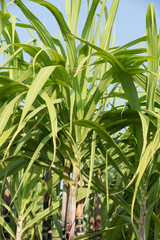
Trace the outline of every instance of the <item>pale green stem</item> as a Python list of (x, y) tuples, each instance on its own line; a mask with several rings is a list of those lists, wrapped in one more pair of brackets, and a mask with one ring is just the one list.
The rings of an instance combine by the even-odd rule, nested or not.
[(73, 166), (73, 180), (76, 182), (70, 186), (69, 195), (68, 207), (67, 212), (67, 224), (66, 235), (66, 239), (72, 240), (74, 239), (75, 225), (76, 208), (77, 191), (77, 184), (79, 173), (79, 169), (77, 165)]
[(18, 220), (17, 227), (16, 237), (15, 240), (21, 240), (22, 234), (22, 227), (23, 219), (22, 214), (19, 214)]
[(138, 240), (146, 240), (145, 234), (145, 230), (146, 214), (146, 203), (145, 196), (146, 195), (142, 194), (142, 201), (140, 205), (140, 218), (139, 227), (139, 231)]
[[(66, 226), (67, 210), (69, 190), (68, 182), (65, 180), (63, 180), (63, 188), (62, 203), (62, 210), (61, 214), (62, 218), (62, 238), (65, 239), (66, 231)], [(66, 160), (65, 159), (64, 175), (69, 176), (69, 162)]]

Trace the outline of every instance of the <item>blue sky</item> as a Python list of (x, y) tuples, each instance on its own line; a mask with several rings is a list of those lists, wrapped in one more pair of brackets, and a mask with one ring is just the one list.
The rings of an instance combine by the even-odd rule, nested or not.
[(133, 40), (144, 35), (146, 30), (145, 31), (146, 25), (146, 14), (149, 3), (153, 3), (155, 8), (157, 22), (157, 26), (159, 30), (160, 22), (160, 1), (158, 0), (151, 0), (153, 1), (145, 0), (121, 0), (119, 6), (116, 19), (116, 40), (115, 44), (117, 45), (121, 45)]
[[(126, 43), (142, 36), (145, 34), (145, 25), (147, 8), (149, 3), (153, 3), (155, 7), (158, 29), (160, 25), (160, 0), (154, 0), (151, 1), (147, 0), (120, 0), (120, 2), (115, 22), (115, 28), (116, 32), (115, 45), (116, 46), (122, 45)], [(43, 7), (39, 5), (28, 0), (22, 0), (32, 12), (44, 23), (48, 30), (54, 37), (58, 37), (58, 28), (56, 23), (54, 19), (50, 13)], [(25, 22), (26, 20), (22, 13), (19, 10), (15, 4), (10, 4), (8, 7), (8, 12), (12, 13), (18, 18)], [(65, 0), (50, 0), (50, 2), (60, 9), (66, 19), (65, 10)], [(86, 11), (86, 0), (82, 0), (82, 16)], [(108, 8), (109, 8), (113, 0), (108, 0), (107, 3)], [(23, 40), (28, 37), (22, 33), (22, 42)], [(82, 28), (83, 19), (81, 19), (80, 28)], [(6, 0), (7, 4), (10, 0)]]

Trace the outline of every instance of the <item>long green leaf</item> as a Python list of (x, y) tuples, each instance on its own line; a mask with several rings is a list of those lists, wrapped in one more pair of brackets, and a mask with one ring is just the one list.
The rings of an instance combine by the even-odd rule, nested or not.
[(20, 183), (16, 192), (12, 200), (12, 202), (14, 201), (17, 196), (18, 193), (25, 179), (25, 178), (34, 162), (38, 156), (38, 155), (41, 150), (49, 140), (52, 136), (52, 134), (50, 134), (48, 135), (42, 139), (42, 140), (38, 146), (31, 159), (25, 171), (25, 173), (24, 173)]
[[(26, 5), (23, 4), (21, 0), (18, 0), (14, 1), (24, 14), (33, 26), (34, 28), (38, 34), (40, 38), (44, 45), (52, 49), (56, 50), (55, 48), (53, 39), (47, 30), (40, 21), (26, 6)], [(53, 54), (50, 55), (53, 56)]]
[(46, 217), (54, 214), (59, 210), (60, 206), (60, 201), (58, 201), (51, 206), (42, 212), (40, 212), (30, 221), (26, 224), (22, 231), (25, 232), (29, 227), (34, 226), (32, 225), (39, 221), (45, 218)]
[[(147, 54), (150, 56), (158, 57), (158, 40), (157, 31), (156, 20), (155, 15), (154, 8), (153, 4), (149, 4), (146, 17), (146, 28), (147, 46)], [(151, 73), (148, 73), (147, 90), (147, 107), (149, 110), (153, 110), (154, 109), (155, 91), (156, 91), (157, 77), (152, 75)], [(148, 60), (148, 70), (152, 72), (158, 73), (158, 64), (159, 66), (158, 60), (155, 60), (151, 59), (153, 60)]]
[(7, 129), (8, 130), (3, 131), (2, 135), (0, 137), (0, 148), (2, 145), (7, 139), (10, 135), (15, 129), (17, 126), (17, 124), (13, 126), (12, 127)]
[(109, 46), (109, 40), (111, 39), (109, 39), (112, 29), (115, 18), (119, 3), (119, 0), (113, 0), (112, 3), (112, 5), (109, 13), (108, 18), (106, 22), (106, 23), (101, 39), (100, 43), (100, 47), (106, 50), (108, 50)]
[(51, 126), (52, 130), (52, 134), (54, 149), (54, 156), (52, 164), (53, 164), (54, 161), (56, 156), (56, 145), (57, 129), (57, 115), (56, 110), (53, 103), (51, 98), (44, 92), (41, 95), (41, 97), (45, 100), (48, 110), (50, 118)]
[(129, 184), (130, 185), (132, 183), (136, 176), (137, 176), (137, 180), (136, 180), (134, 192), (132, 200), (131, 211), (131, 220), (133, 225), (133, 213), (135, 202), (136, 196), (140, 182), (147, 167), (150, 161), (152, 160), (153, 156), (157, 150), (160, 146), (159, 139), (159, 129), (158, 129), (152, 142), (148, 145), (141, 158), (140, 161), (139, 165), (132, 179)]
[(11, 117), (12, 114), (15, 107), (15, 105), (20, 99), (23, 95), (24, 93), (19, 94), (21, 95), (16, 96), (13, 100), (8, 103), (1, 114), (0, 119), (0, 133), (1, 135), (8, 121)]
[(70, 30), (67, 25), (62, 14), (55, 6), (48, 2), (40, 0), (29, 0), (38, 3), (43, 6), (44, 6), (53, 14), (56, 19), (58, 23), (62, 33), (65, 41), (66, 41), (66, 45), (68, 53), (69, 61), (70, 66), (73, 72), (76, 70), (73, 70), (77, 67), (77, 63), (76, 48), (75, 41), (70, 35)]
[(15, 234), (14, 233), (10, 227), (2, 217), (0, 215), (0, 225), (14, 238), (15, 238)]
[(93, 132), (92, 139), (91, 148), (91, 152), (90, 167), (89, 179), (88, 186), (86, 200), (85, 199), (84, 206), (85, 206), (88, 200), (90, 192), (91, 185), (93, 172), (94, 166), (95, 153), (96, 147), (96, 134), (94, 130)]
[(9, 21), (8, 21), (10, 17), (10, 15), (11, 14), (7, 13), (0, 12), (0, 37), (1, 35), (2, 34), (4, 29), (6, 25)]
[(103, 139), (107, 141), (107, 142), (110, 146), (115, 148), (115, 149), (119, 155), (122, 161), (128, 166), (132, 173), (133, 171), (134, 173), (133, 167), (128, 160), (119, 147), (109, 134), (105, 129), (105, 128), (100, 125), (100, 124), (90, 120), (76, 120), (78, 121), (74, 121), (74, 124), (90, 128), (94, 129)]
[(90, 31), (91, 27), (95, 13), (96, 10), (99, 2), (99, 0), (95, 0), (94, 2), (93, 0), (91, 7), (89, 11), (89, 13), (86, 20), (85, 25), (82, 32), (82, 38), (86, 39), (87, 41)]
[(21, 118), (20, 123), (23, 121), (26, 116), (32, 105), (32, 104), (41, 90), (44, 85), (53, 71), (54, 71), (57, 66), (51, 66), (42, 68), (41, 69), (35, 79), (30, 87), (26, 97), (26, 101), (25, 102), (24, 107)]

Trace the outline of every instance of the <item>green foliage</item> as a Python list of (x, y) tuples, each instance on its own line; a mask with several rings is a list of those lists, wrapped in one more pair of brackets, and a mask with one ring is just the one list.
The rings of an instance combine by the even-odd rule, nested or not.
[[(106, 1), (88, 1), (88, 13), (80, 37), (78, 29), (82, 4), (81, 0), (65, 1), (66, 5), (67, 21), (59, 9), (48, 1), (30, 0), (41, 5), (49, 10), (59, 25), (60, 33), (64, 40), (64, 45), (50, 34), (41, 22), (27, 7), (24, 1), (19, 0), (13, 1), (27, 18), (30, 24), (16, 23), (16, 17), (7, 12), (7, 3), (3, 0), (1, 4), (0, 19), (0, 52), (3, 62), (0, 68), (0, 151), (0, 200), (2, 216), (0, 218), (0, 238), (4, 237), (6, 230), (12, 238), (21, 239), (42, 239), (43, 221), (51, 215), (52, 221), (52, 234), (61, 239), (62, 235), (61, 223), (62, 195), (62, 183), (66, 183), (67, 189), (74, 189), (76, 194), (70, 193), (76, 203), (83, 199), (84, 225), (86, 233), (74, 239), (88, 239), (97, 235), (101, 235), (101, 239), (159, 239), (160, 225), (160, 207), (159, 194), (160, 186), (159, 175), (160, 165), (159, 161), (160, 135), (159, 121), (160, 91), (158, 80), (159, 54), (159, 41), (153, 4), (149, 4), (146, 16), (146, 35), (122, 46), (113, 48), (114, 39), (112, 31), (119, 1), (113, 0), (109, 13), (106, 6)], [(101, 231), (89, 233), (89, 225), (90, 207), (89, 196), (97, 192), (101, 197)], [(22, 45), (16, 32), (18, 26), (30, 32), (32, 38)], [(146, 43), (146, 48), (136, 48), (136, 43)], [(44, 208), (44, 196), (52, 201)], [(10, 224), (5, 219), (4, 208), (10, 217)], [(9, 191), (8, 203), (5, 198), (5, 188)], [(68, 162), (69, 174), (65, 173), (65, 162)], [(34, 38), (32, 30), (38, 34), (39, 39)], [(29, 60), (25, 60), (24, 51), (29, 55)], [(97, 13), (99, 21), (94, 21)]]

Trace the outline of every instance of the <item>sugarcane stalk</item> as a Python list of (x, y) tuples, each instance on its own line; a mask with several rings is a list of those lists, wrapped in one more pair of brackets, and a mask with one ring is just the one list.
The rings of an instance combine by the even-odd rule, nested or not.
[(140, 216), (139, 227), (139, 231), (138, 240), (146, 240), (145, 232), (146, 220), (146, 197), (145, 199), (146, 192), (144, 191), (142, 191), (142, 200), (140, 206)]
[[(95, 232), (97, 232), (101, 230), (101, 204), (100, 193), (98, 192), (96, 193), (95, 208)], [(96, 240), (100, 240), (100, 235), (98, 235), (93, 238)]]
[[(10, 206), (11, 200), (11, 196), (6, 184), (4, 184), (3, 191), (3, 199), (5, 203), (9, 206)], [(3, 213), (4, 219), (9, 226), (10, 224), (10, 214), (6, 208), (4, 206), (3, 208)], [(6, 240), (10, 240), (10, 235), (4, 228), (3, 230), (3, 235)], [(10, 177), (7, 178), (8, 183), (9, 185), (11, 180)]]
[(79, 236), (84, 235), (83, 220), (83, 216), (84, 218), (83, 213), (83, 209), (84, 201), (83, 199), (81, 200), (77, 203), (76, 214), (76, 228), (77, 236)]
[(73, 177), (74, 183), (70, 185), (69, 194), (68, 207), (67, 212), (67, 216), (66, 233), (66, 240), (72, 240), (74, 239), (75, 225), (76, 208), (77, 190), (77, 185), (79, 173), (79, 169), (77, 165), (74, 165), (73, 168)]
[(20, 213), (18, 218), (17, 229), (16, 236), (15, 240), (21, 240), (22, 236), (22, 229), (23, 217), (21, 213)]
[[(95, 229), (94, 227), (95, 225), (94, 210), (94, 194), (92, 194), (94, 193), (90, 194), (89, 205), (89, 233), (93, 233)], [(95, 238), (92, 237), (88, 239), (92, 240)]]
[[(42, 232), (43, 240), (51, 240), (52, 238), (52, 227), (51, 229), (52, 217), (50, 216), (46, 218), (43, 222), (43, 230)], [(48, 193), (47, 192), (44, 196), (43, 205), (44, 210), (48, 208), (50, 205), (51, 207), (51, 195)], [(51, 173), (50, 170), (47, 169), (46, 171), (45, 178), (45, 183), (46, 185), (48, 181), (49, 181)]]
[[(66, 236), (66, 226), (67, 210), (68, 201), (69, 193), (69, 188), (68, 183), (64, 178), (63, 183), (63, 188), (62, 203), (62, 209), (61, 213), (62, 219), (62, 239), (65, 240)], [(69, 177), (69, 173), (70, 169), (69, 168), (70, 164), (68, 160), (65, 159), (64, 170), (63, 174)]]
[(146, 203), (143, 202), (141, 205), (140, 210), (140, 215), (139, 230), (139, 235), (138, 240), (145, 240), (145, 226), (146, 212)]
[[(80, 200), (77, 204), (76, 209), (76, 230), (77, 236), (79, 236), (84, 235), (83, 220), (84, 217), (83, 212), (84, 203), (84, 199)], [(84, 186), (84, 182), (81, 178), (78, 183), (78, 187), (82, 187), (81, 188)]]

